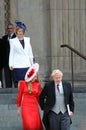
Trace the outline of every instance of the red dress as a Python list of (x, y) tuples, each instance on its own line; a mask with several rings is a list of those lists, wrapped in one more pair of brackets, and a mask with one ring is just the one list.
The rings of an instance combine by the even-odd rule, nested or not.
[(39, 104), (38, 106), (39, 100), (39, 96), (41, 91), (41, 87), (40, 83), (35, 81), (35, 82), (32, 83), (32, 93), (29, 93), (28, 88), (28, 83), (22, 80), (21, 82), (20, 80), (19, 87), (19, 88), (17, 100), (17, 106), (19, 107), (21, 106), (22, 115), (22, 119), (24, 130), (43, 130), (42, 122), (41, 119), (39, 109)]

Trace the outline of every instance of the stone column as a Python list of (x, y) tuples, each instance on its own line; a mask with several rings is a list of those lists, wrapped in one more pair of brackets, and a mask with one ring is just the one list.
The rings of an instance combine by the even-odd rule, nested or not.
[(18, 0), (10, 0), (10, 20), (13, 24), (14, 23), (16, 22), (14, 21), (18, 19)]
[[(62, 45), (60, 44), (69, 44), (69, 38), (68, 36), (69, 32), (68, 27), (69, 25), (68, 20), (69, 16), (68, 9), (68, 0), (50, 0), (50, 4), (51, 20), (51, 45), (52, 61), (52, 70), (57, 68), (65, 71), (68, 71), (70, 67), (69, 54), (68, 49), (67, 52), (64, 48), (63, 51), (60, 46)], [(65, 56), (65, 60), (64, 58)]]

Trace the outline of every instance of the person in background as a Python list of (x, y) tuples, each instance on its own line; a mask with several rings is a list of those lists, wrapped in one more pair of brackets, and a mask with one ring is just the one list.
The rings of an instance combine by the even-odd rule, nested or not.
[(16, 21), (16, 38), (12, 39), (10, 39), (10, 47), (9, 62), (9, 66), (10, 70), (14, 71), (13, 72), (14, 80), (14, 84), (16, 88), (18, 87), (18, 83), (20, 80), (24, 80), (24, 79), (26, 72), (31, 65), (33, 65), (33, 58), (34, 60), (33, 55), (32, 48), (30, 42), (30, 37), (26, 37), (24, 36), (26, 29), (27, 29), (25, 24), (24, 23), (20, 21)]
[(74, 103), (72, 91), (71, 86), (71, 84), (67, 82), (62, 80), (63, 74), (60, 70), (56, 69), (55, 71), (54, 69), (51, 75), (53, 80), (46, 83), (40, 95), (40, 105), (42, 110), (44, 110), (43, 121), (43, 122), (45, 126), (46, 130), (70, 130), (70, 125), (71, 121), (70, 117), (73, 115), (74, 111)]
[[(7, 26), (7, 34), (3, 36), (2, 37), (1, 42), (2, 46), (1, 44), (2, 48), (2, 49), (1, 53), (3, 54), (1, 54), (3, 58), (2, 57), (3, 66), (1, 70), (0, 68), (1, 73), (1, 77), (2, 77), (2, 73), (3, 75), (2, 70), (4, 70), (5, 84), (6, 88), (12, 88), (12, 83), (13, 79), (12, 72), (9, 68), (9, 54), (10, 50), (9, 39), (15, 38), (16, 36), (14, 32), (14, 25), (11, 23), (10, 22)], [(3, 85), (3, 80), (2, 82), (2, 87)]]
[(3, 65), (3, 61), (2, 48), (2, 40), (0, 38), (0, 88), (4, 87), (2, 85), (2, 73)]
[(39, 102), (39, 97), (41, 90), (41, 85), (39, 80), (38, 77), (39, 64), (37, 63), (36, 63), (31, 66), (33, 67), (30, 67), (27, 71), (25, 76), (25, 80), (23, 80), (19, 81), (18, 88), (17, 104), (18, 110), (18, 115), (22, 114), (20, 115), (22, 115), (23, 129), (26, 130), (43, 130), (43, 128), (40, 114), (39, 105), (38, 106)]

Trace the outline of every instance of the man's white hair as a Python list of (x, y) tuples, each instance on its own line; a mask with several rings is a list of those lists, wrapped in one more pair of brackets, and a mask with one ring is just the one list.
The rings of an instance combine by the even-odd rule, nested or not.
[(62, 78), (63, 74), (59, 69), (56, 69), (55, 71), (54, 69), (51, 75), (52, 77), (56, 75), (57, 74), (61, 76)]

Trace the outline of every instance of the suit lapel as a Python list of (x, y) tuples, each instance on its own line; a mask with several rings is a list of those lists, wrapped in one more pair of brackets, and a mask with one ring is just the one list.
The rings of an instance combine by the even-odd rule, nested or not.
[(12, 36), (12, 38), (15, 38), (16, 37), (15, 32)]
[(24, 48), (22, 46), (18, 38), (16, 36), (16, 42), (17, 40), (16, 45), (16, 47), (21, 49), (22, 52), (26, 54), (26, 50), (27, 46), (26, 45), (26, 41), (24, 37), (24, 45), (25, 43)]
[[(27, 48), (27, 43), (26, 45), (27, 41), (24, 36), (24, 45), (25, 43), (24, 48), (25, 52)], [(28, 44), (29, 44), (29, 43), (28, 42)]]
[(15, 44), (17, 48), (21, 48), (19, 49), (23, 50), (22, 46), (18, 38), (16, 36), (16, 40), (15, 38), (16, 42), (16, 44)]
[(66, 87), (64, 82), (62, 80), (63, 89), (64, 93), (64, 97), (66, 95), (67, 91), (67, 87)]
[(51, 86), (51, 91), (54, 97), (55, 97), (55, 84), (53, 80)]

